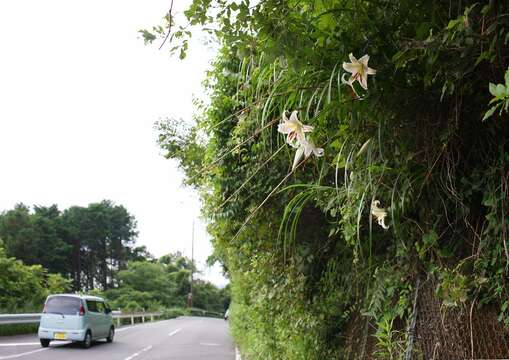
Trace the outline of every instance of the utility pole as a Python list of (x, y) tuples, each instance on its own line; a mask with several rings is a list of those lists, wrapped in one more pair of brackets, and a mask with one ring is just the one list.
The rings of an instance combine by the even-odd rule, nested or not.
[(194, 225), (195, 223), (193, 218), (192, 229), (192, 246), (191, 253), (192, 251), (191, 258), (191, 266), (190, 285), (190, 292), (188, 295), (188, 305), (191, 309), (193, 305), (193, 288), (194, 268)]

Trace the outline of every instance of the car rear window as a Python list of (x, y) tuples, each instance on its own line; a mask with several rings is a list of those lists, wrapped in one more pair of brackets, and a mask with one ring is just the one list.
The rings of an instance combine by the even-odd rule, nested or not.
[(80, 310), (81, 302), (79, 298), (77, 298), (66, 296), (55, 296), (49, 298), (46, 303), (45, 308), (45, 313), (53, 313), (67, 315), (76, 315)]

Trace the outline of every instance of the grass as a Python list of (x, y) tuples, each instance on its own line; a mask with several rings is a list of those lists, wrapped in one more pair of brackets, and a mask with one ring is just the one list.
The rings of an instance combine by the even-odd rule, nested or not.
[(37, 333), (38, 328), (39, 324), (35, 323), (36, 324), (21, 324), (1, 325), (0, 328), (0, 336), (8, 336), (26, 334), (30, 334)]

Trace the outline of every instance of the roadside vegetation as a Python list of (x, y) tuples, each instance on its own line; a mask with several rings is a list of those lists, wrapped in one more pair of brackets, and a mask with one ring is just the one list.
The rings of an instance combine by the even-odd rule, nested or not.
[(165, 24), (141, 32), (147, 43), (162, 41), (171, 28), (169, 49), (185, 58), (191, 25), (199, 25), (220, 43), (220, 50), (204, 84), (209, 99), (198, 103), (194, 127), (174, 118), (158, 122), (159, 142), (167, 157), (177, 159), (186, 175), (186, 184), (200, 190), (215, 249), (212, 261), (219, 261), (230, 276), (233, 301), (231, 323), (233, 333), (247, 359), (340, 359), (349, 357), (346, 333), (357, 323), (375, 344), (372, 356), (382, 359), (401, 359), (407, 346), (415, 289), (419, 281), (434, 279), (442, 311), (496, 307), (499, 321), (509, 327), (509, 244), (509, 121), (508, 116), (509, 92), (509, 2), (440, 1), (296, 0), (235, 1), (195, 0), (186, 13), (189, 24), (176, 24), (170, 11)]

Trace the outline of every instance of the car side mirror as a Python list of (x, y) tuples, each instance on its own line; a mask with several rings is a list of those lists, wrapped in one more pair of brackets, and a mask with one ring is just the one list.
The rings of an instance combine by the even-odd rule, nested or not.
[(106, 313), (104, 314), (109, 314), (113, 311), (109, 308), (106, 308), (104, 312)]

